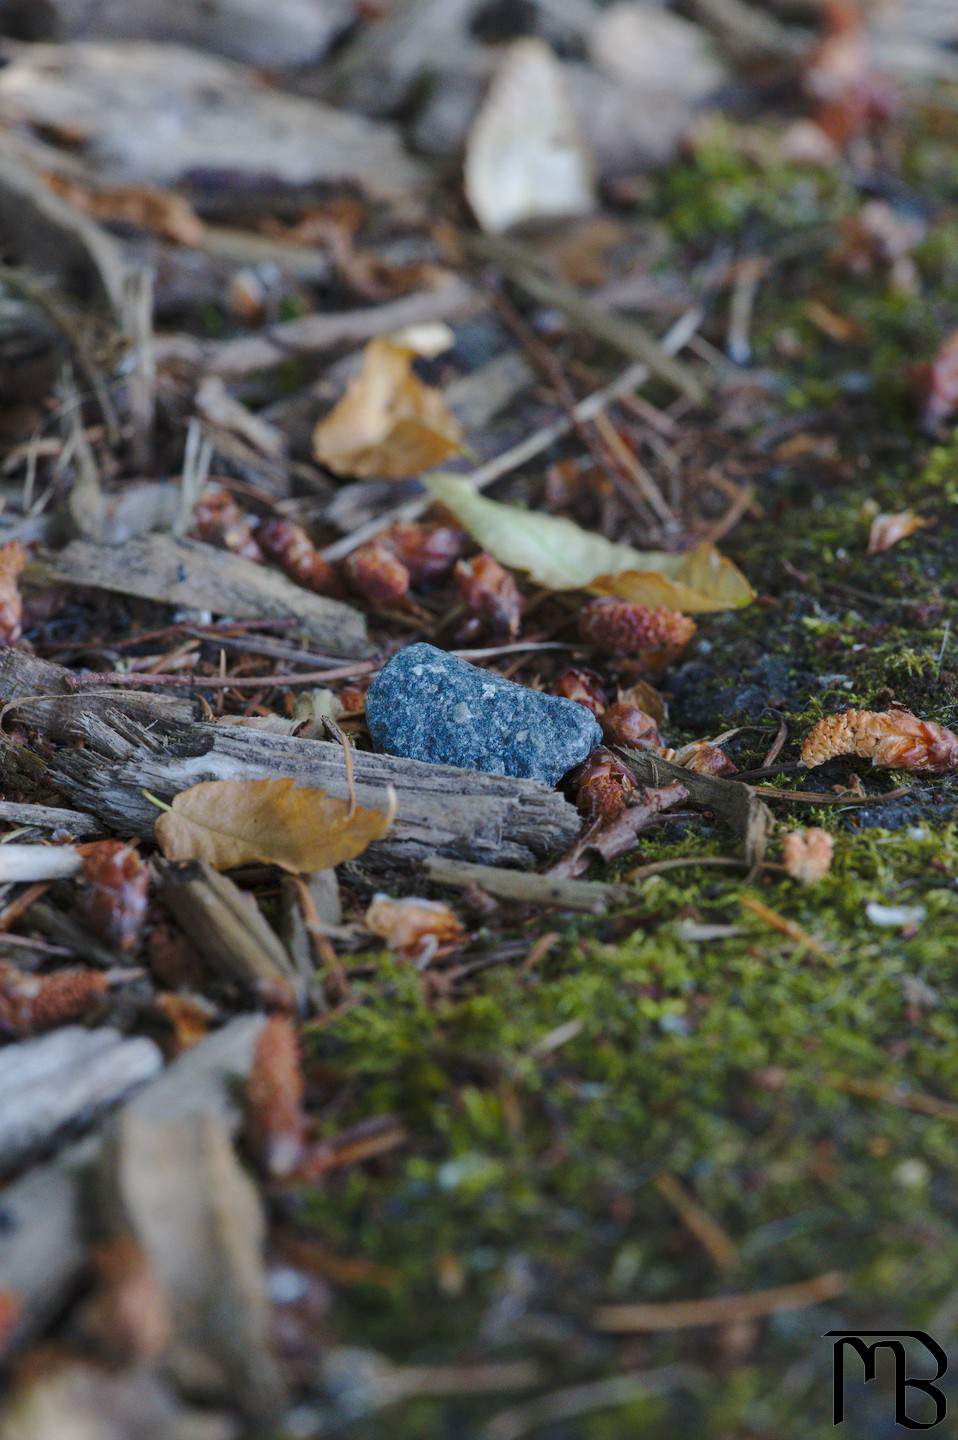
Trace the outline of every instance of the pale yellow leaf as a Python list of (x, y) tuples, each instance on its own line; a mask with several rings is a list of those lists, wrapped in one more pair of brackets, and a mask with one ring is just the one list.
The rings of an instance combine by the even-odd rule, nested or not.
[(582, 529), (570, 520), (518, 508), (482, 497), (466, 478), (443, 474), (426, 477), (423, 482), (438, 502), (448, 508), (474, 539), (503, 565), (526, 572), (537, 583), (551, 590), (585, 589), (600, 595), (611, 595), (651, 607), (662, 606), (691, 613), (702, 613), (740, 607), (754, 599), (754, 593), (742, 573), (711, 544), (702, 544), (683, 554), (638, 551)]
[(313, 437), (314, 454), (321, 463), (338, 475), (398, 479), (417, 476), (462, 450), (462, 430), (439, 391), (423, 383), (412, 369), (416, 351), (386, 339), (375, 339), (366, 346), (361, 373), (350, 382), (341, 401), (316, 426)]
[(487, 96), (467, 137), (464, 176), (465, 193), (482, 229), (491, 232), (502, 231), (519, 222), (551, 216), (586, 214), (594, 208), (593, 160), (582, 140), (568, 93), (563, 68), (548, 45), (540, 38), (528, 37), (515, 41), (504, 53)]
[(876, 514), (871, 525), (868, 544), (868, 554), (872, 555), (884, 552), (921, 529), (933, 525), (934, 520), (924, 518), (909, 509), (901, 512)]
[(324, 790), (296, 786), (291, 778), (252, 781), (234, 780), (202, 782), (179, 794), (155, 823), (156, 838), (166, 858), (177, 861), (202, 859), (221, 871), (252, 862), (274, 864), (294, 873), (309, 873), (331, 868), (362, 853), (370, 843), (385, 836), (391, 822), (390, 814), (357, 806), (350, 814), (349, 802), (331, 797)]

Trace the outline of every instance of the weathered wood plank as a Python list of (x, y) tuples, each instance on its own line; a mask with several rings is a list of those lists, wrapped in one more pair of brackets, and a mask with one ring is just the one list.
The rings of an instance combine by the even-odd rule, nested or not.
[(371, 653), (363, 615), (349, 605), (308, 592), (273, 569), (213, 547), (156, 533), (138, 536), (117, 547), (77, 540), (28, 567), (25, 577), (26, 584), (69, 583), (240, 618), (298, 620), (303, 632), (332, 656), (365, 657)]
[[(342, 799), (349, 795), (343, 753), (337, 744), (272, 734), (237, 726), (185, 722), (156, 698), (117, 690), (108, 697), (66, 693), (70, 673), (48, 665), (38, 675), (35, 662), (10, 651), (0, 658), (0, 703), (18, 696), (17, 718), (44, 733), (83, 741), (82, 748), (59, 750), (42, 777), (75, 808), (92, 814), (123, 835), (152, 835), (157, 810), (143, 794), (144, 789), (169, 802), (178, 792), (204, 780), (290, 776), (300, 785), (321, 788)], [(357, 800), (370, 808), (386, 808), (391, 785), (399, 802), (394, 826), (386, 838), (372, 846), (359, 864), (373, 870), (398, 862), (415, 862), (435, 854), (485, 863), (527, 867), (571, 844), (579, 829), (578, 814), (559, 792), (539, 783), (359, 751), (353, 754)], [(29, 685), (40, 680), (60, 699), (30, 699)]]
[[(18, 1321), (7, 1348), (13, 1350), (27, 1342), (53, 1318), (71, 1292), (87, 1262), (91, 1212), (97, 1198), (88, 1178), (103, 1151), (103, 1131), (60, 1153), (57, 1157), (0, 1190), (0, 1291), (13, 1295), (19, 1306)], [(248, 1076), (265, 1015), (239, 1016), (187, 1052), (127, 1101), (122, 1111), (146, 1119), (159, 1117), (174, 1121), (197, 1115), (212, 1117), (234, 1134), (241, 1119), (236, 1086)]]

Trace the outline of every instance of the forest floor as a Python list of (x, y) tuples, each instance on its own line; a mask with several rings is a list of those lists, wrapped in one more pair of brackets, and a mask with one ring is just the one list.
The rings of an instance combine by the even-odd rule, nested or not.
[[(655, 1440), (679, 1432), (716, 1440), (816, 1440), (833, 1434), (831, 1330), (925, 1330), (948, 1349), (958, 1329), (958, 779), (835, 759), (811, 771), (799, 763), (812, 726), (837, 711), (899, 706), (946, 727), (958, 724), (958, 433), (924, 423), (915, 365), (932, 360), (958, 324), (958, 168), (953, 147), (958, 87), (909, 95), (909, 104), (862, 153), (824, 163), (785, 159), (775, 105), (738, 119), (711, 117), (665, 168), (610, 191), (604, 214), (526, 240), (568, 281), (613, 284), (640, 263), (663, 314), (643, 317), (658, 334), (694, 300), (703, 317), (685, 355), (708, 401), (680, 400), (660, 377), (612, 414), (678, 518), (677, 545), (713, 537), (756, 592), (752, 604), (696, 617), (698, 631), (673, 663), (650, 677), (668, 710), (660, 726), (672, 746), (719, 736), (739, 772), (753, 773), (775, 827), (758, 864), (744, 860), (742, 837), (696, 803), (659, 816), (627, 853), (582, 875), (628, 887), (602, 914), (435, 884), (395, 853), (370, 873), (348, 861), (338, 872), (343, 916), (317, 933), (320, 965), (296, 1003), (228, 969), (210, 978), (204, 933), (170, 900), (169, 866), (157, 856), (143, 938), (130, 947), (82, 910), (72, 880), (4, 886), (4, 964), (51, 973), (67, 958), (111, 971), (111, 993), (75, 1017), (151, 1037), (168, 1059), (247, 1014), (293, 1015), (305, 1092), (306, 1159), (281, 1174), (246, 1123), (245, 1157), (266, 1219), (274, 1351), (289, 1400), (257, 1433), (361, 1440)], [(304, 683), (294, 655), (241, 649), (257, 625), (218, 631), (204, 605), (87, 587), (55, 570), (62, 536), (13, 509), (11, 535), (43, 547), (26, 573), (24, 639), (2, 677), (6, 801), (52, 804), (103, 819), (154, 858), (152, 838), (139, 821), (125, 830), (59, 752), (109, 755), (112, 778), (143, 754), (148, 713), (128, 750), (31, 711), (30, 687), (15, 666), (45, 660), (84, 672), (126, 671), (130, 693), (188, 698), (197, 724), (223, 716), (305, 721), (362, 762), (367, 655), (455, 640), (452, 582), (416, 596), (412, 608), (378, 603), (356, 582), (349, 599), (368, 615), (372, 651), (358, 657), (353, 674)], [(485, 299), (478, 313), (454, 321), (454, 346), (417, 373), (446, 393), (495, 356), (516, 352), (535, 370), (542, 338), (577, 398), (615, 377), (622, 354), (536, 306), (504, 261), (465, 259), (446, 215), (415, 251), (475, 282)], [(13, 1287), (19, 1220), (4, 1227), (0, 1190), (0, 1356), (7, 1294), (14, 1399), (3, 1440), (47, 1440), (37, 1414), (56, 1364), (100, 1364), (103, 1316), (90, 1320), (98, 1289), (118, 1274), (85, 1257), (51, 1304)], [(644, 544), (584, 435), (574, 431), (495, 486), (495, 499), (570, 515), (588, 529)], [(383, 495), (225, 447), (216, 456), (217, 481), (260, 521), (274, 514), (302, 521), (320, 542), (336, 538), (328, 504), (363, 525)], [(529, 652), (490, 657), (521, 682), (549, 691), (570, 659), (599, 669), (611, 691), (643, 673), (591, 655), (574, 629), (582, 594), (550, 594), (520, 574)], [(248, 410), (291, 433), (356, 370), (293, 357), (235, 387)], [(371, 936), (363, 918), (377, 888), (449, 905), (462, 933), (431, 965)], [(480, 464), (559, 415), (554, 368), (468, 437)], [(315, 921), (316, 891), (248, 863), (233, 877), (294, 956), (289, 895)], [(88, 398), (84, 414), (99, 480), (109, 501), (138, 473)], [(835, 843), (828, 872), (814, 884), (785, 873), (780, 837), (817, 826)], [(895, 1434), (887, 1386), (856, 1389), (848, 1440), (888, 1440)], [(882, 203), (901, 229), (907, 276), (861, 238), (862, 207)], [(912, 511), (928, 523), (898, 543), (869, 554), (874, 516)], [(83, 536), (91, 507), (68, 469), (46, 477)], [(193, 335), (214, 347), (234, 338), (236, 317), (205, 303)], [(182, 395), (163, 402), (155, 473), (182, 438)], [(212, 1417), (231, 1408), (173, 1365), (177, 1396), (204, 1396)], [(122, 1364), (153, 1365), (159, 1345), (124, 1334)], [(756, 279), (730, 360), (730, 309)], [(298, 632), (281, 622), (266, 640), (298, 645)], [(30, 1157), (54, 1167), (62, 1136)], [(301, 297), (287, 298), (279, 323), (301, 318)], [(26, 815), (7, 838), (37, 842)]]

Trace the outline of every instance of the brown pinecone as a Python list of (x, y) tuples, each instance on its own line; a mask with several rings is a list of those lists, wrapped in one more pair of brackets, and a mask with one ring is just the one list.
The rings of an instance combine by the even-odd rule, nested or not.
[(652, 608), (609, 597), (601, 597), (588, 602), (580, 613), (579, 626), (582, 638), (609, 655), (629, 657), (663, 652), (674, 658), (685, 648), (696, 629), (695, 622), (689, 617), (668, 608)]
[(133, 846), (120, 840), (102, 840), (79, 846), (83, 859), (78, 898), (79, 905), (91, 927), (109, 943), (124, 951), (132, 951), (137, 944), (148, 904), (149, 870)]
[(570, 667), (555, 680), (552, 689), (553, 694), (586, 706), (597, 717), (601, 716), (607, 705), (607, 698), (599, 677), (594, 671), (582, 668)]
[(401, 608), (406, 604), (410, 585), (410, 572), (385, 543), (377, 540), (363, 545), (346, 557), (343, 563), (343, 571), (350, 589), (362, 599), (378, 608)]
[(267, 556), (276, 562), (289, 577), (305, 588), (322, 595), (337, 596), (343, 593), (342, 585), (336, 570), (319, 552), (303, 527), (283, 518), (273, 517), (261, 523), (256, 531), (256, 539)]
[(607, 708), (599, 718), (605, 739), (610, 745), (620, 745), (640, 749), (659, 749), (665, 744), (653, 718), (636, 706), (623, 702), (618, 702)]
[(467, 561), (458, 561), (455, 570), (456, 582), (462, 599), (470, 615), (472, 623), (467, 626), (468, 633), (483, 633), (493, 640), (514, 640), (518, 637), (523, 606), (522, 596), (511, 573), (502, 567), (490, 554), (482, 553)]
[(253, 534), (253, 525), (229, 492), (220, 486), (210, 486), (203, 491), (196, 504), (193, 516), (193, 533), (202, 541), (223, 548), (256, 562), (263, 562), (263, 553)]
[(575, 778), (577, 808), (587, 821), (610, 821), (622, 813), (638, 786), (630, 770), (605, 747), (596, 748), (577, 771)]
[(446, 576), (460, 556), (466, 541), (464, 533), (450, 526), (420, 524), (412, 522), (399, 522), (388, 529), (379, 537), (409, 572), (411, 583), (415, 588), (428, 587)]

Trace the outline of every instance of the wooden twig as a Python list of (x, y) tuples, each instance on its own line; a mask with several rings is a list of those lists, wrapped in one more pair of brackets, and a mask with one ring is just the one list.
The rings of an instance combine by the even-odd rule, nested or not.
[(939, 1097), (910, 1089), (905, 1086), (838, 1075), (830, 1074), (825, 1078), (834, 1088), (856, 1097), (887, 1104), (919, 1114), (948, 1121), (952, 1123), (958, 1122), (958, 1104)]
[(122, 318), (124, 332), (131, 344), (129, 387), (129, 410), (133, 431), (133, 453), (136, 464), (145, 471), (151, 458), (155, 417), (157, 372), (154, 342), (154, 271), (148, 267), (129, 270), (124, 288)]
[(655, 1181), (656, 1187), (671, 1206), (686, 1227), (707, 1252), (719, 1270), (726, 1271), (738, 1265), (739, 1256), (738, 1249), (725, 1230), (703, 1207), (677, 1177), (664, 1172)]
[(798, 944), (801, 948), (810, 950), (831, 964), (835, 964), (835, 957), (832, 952), (795, 922), (789, 920), (753, 896), (743, 895), (740, 900), (742, 907), (753, 914), (764, 923)]
[(274, 326), (262, 334), (223, 342), (210, 348), (207, 368), (214, 373), (226, 376), (239, 377), (283, 363), (292, 356), (323, 352), (348, 343), (360, 343), (411, 325), (449, 319), (468, 313), (480, 303), (476, 291), (463, 281), (456, 279), (436, 289), (403, 297), (380, 305), (336, 313), (325, 312)]
[[(468, 477), (478, 491), (483, 489), (542, 453), (571, 430), (574, 422), (571, 417), (565, 414), (478, 468)], [(387, 527), (399, 521), (417, 519), (435, 503), (430, 495), (423, 495), (390, 508), (374, 520), (356, 528), (347, 536), (325, 548), (322, 553), (330, 562), (340, 559)], [(611, 404), (629, 394), (647, 381), (652, 371), (645, 362), (636, 362), (628, 367), (610, 383), (587, 396), (575, 406), (575, 418), (580, 421), (592, 420)], [(689, 341), (702, 321), (703, 311), (698, 305), (686, 312), (674, 323), (661, 342), (662, 349), (669, 354), (678, 353)]]
[(830, 1271), (803, 1281), (754, 1292), (656, 1304), (619, 1304), (600, 1307), (593, 1318), (597, 1329), (619, 1333), (654, 1333), (659, 1331), (723, 1325), (759, 1318), (786, 1310), (802, 1308), (833, 1299), (844, 1293), (847, 1287), (846, 1277), (840, 1272)]
[(543, 271), (539, 257), (525, 246), (506, 237), (476, 234), (462, 237), (463, 246), (472, 256), (493, 262), (508, 275), (510, 279), (540, 303), (560, 310), (579, 328), (616, 349), (624, 355), (647, 364), (650, 374), (667, 382), (693, 403), (701, 404), (706, 396), (703, 387), (693, 372), (676, 360), (646, 328), (634, 320), (607, 313), (574, 288), (551, 278)]
[(604, 913), (611, 905), (624, 904), (636, 898), (628, 886), (566, 879), (532, 872), (520, 872), (503, 868), (431, 857), (426, 862), (426, 872), (433, 883), (465, 888), (474, 885), (499, 898), (543, 906), (556, 906), (560, 908), (597, 914)]

